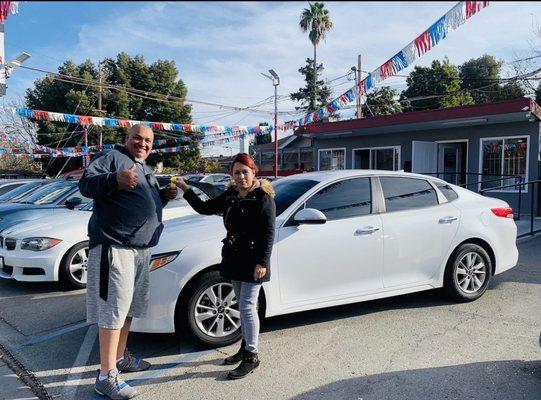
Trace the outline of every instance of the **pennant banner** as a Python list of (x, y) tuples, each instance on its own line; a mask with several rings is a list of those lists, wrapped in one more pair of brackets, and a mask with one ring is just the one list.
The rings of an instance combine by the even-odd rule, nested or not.
[[(464, 1), (459, 3), (395, 55), (365, 77), (359, 84), (358, 91), (362, 97), (377, 84), (411, 65), (417, 59), (428, 52), (442, 40), (447, 37), (448, 32), (456, 29), (478, 12), (489, 5), (489, 1)], [(356, 99), (357, 94), (354, 87), (321, 108), (308, 114), (296, 121), (299, 126), (305, 125), (319, 120), (342, 108), (342, 107)]]
[(16, 14), (18, 13), (19, 3), (18, 1), (1, 1), (0, 4), (0, 23), (4, 23), (7, 19), (10, 14)]
[(209, 125), (201, 125), (174, 123), (156, 122), (131, 120), (78, 115), (59, 113), (55, 113), (47, 111), (35, 110), (24, 108), (17, 108), (12, 110), (19, 116), (36, 120), (60, 122), (78, 124), (82, 126), (100, 126), (105, 127), (128, 128), (134, 125), (139, 124), (145, 125), (155, 130), (202, 134), (206, 135), (210, 133), (225, 133), (264, 134), (271, 132), (274, 128), (271, 126), (241, 126), (235, 125), (231, 126)]

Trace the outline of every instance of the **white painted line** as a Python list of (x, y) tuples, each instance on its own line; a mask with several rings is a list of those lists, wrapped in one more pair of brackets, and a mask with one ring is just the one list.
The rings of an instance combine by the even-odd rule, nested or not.
[(63, 399), (70, 400), (74, 399), (83, 373), (86, 369), (86, 365), (97, 337), (98, 328), (96, 324), (92, 324), (88, 329), (75, 361), (68, 374), (68, 379), (64, 384)]
[(80, 322), (75, 324), (69, 325), (62, 328), (51, 331), (39, 336), (32, 338), (24, 343), (18, 346), (20, 348), (45, 342), (56, 337), (85, 327), (91, 325), (86, 322)]

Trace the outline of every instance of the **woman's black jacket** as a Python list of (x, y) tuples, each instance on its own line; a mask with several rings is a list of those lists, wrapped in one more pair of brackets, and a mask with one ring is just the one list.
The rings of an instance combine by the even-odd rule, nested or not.
[[(217, 197), (204, 202), (190, 189), (185, 192), (184, 197), (197, 213), (206, 215), (219, 214), (223, 215), (224, 224), (228, 235), (223, 240), (222, 259), (220, 271), (222, 276), (228, 279), (250, 282), (264, 282), (269, 281), (271, 273), (270, 268), (270, 259), (274, 240), (275, 224), (275, 212), (274, 191), (271, 184), (265, 180), (260, 180), (258, 187), (250, 191), (244, 198), (240, 197), (236, 188), (232, 185), (223, 193)], [(253, 275), (256, 264), (266, 267), (266, 274), (260, 279), (256, 281)]]

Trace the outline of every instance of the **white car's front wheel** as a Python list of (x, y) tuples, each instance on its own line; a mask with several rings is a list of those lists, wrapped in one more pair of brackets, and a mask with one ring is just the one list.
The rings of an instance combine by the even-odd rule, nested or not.
[(180, 315), (182, 325), (186, 327), (197, 341), (213, 346), (227, 346), (239, 340), (241, 336), (240, 319), (240, 313), (238, 309), (238, 303), (231, 283), (226, 280), (216, 271), (210, 271), (199, 278), (192, 287)]
[(88, 242), (86, 241), (77, 244), (68, 251), (60, 264), (60, 269), (59, 274), (61, 283), (63, 287), (69, 290), (86, 288), (87, 280), (88, 250), (89, 252)]

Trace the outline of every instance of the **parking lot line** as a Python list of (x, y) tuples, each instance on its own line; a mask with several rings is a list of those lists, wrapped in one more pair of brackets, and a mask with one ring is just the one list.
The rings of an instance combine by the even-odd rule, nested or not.
[[(142, 374), (135, 378), (126, 381), (129, 385), (134, 387), (140, 385), (149, 380), (161, 377), (171, 370), (189, 362), (193, 361), (197, 359), (213, 352), (215, 350), (206, 350), (185, 354), (180, 354), (180, 360), (176, 362), (173, 362), (161, 365)], [(105, 398), (95, 393), (87, 400), (102, 400)]]
[(45, 342), (56, 337), (85, 327), (91, 325), (86, 322), (80, 322), (75, 324), (51, 331), (50, 331), (45, 334), (31, 338), (31, 339), (19, 345), (18, 348), (21, 348)]
[(63, 398), (67, 400), (74, 399), (83, 373), (86, 369), (86, 365), (97, 337), (98, 330), (97, 325), (94, 324), (89, 327), (74, 363), (68, 374), (68, 381), (65, 382), (64, 389)]

